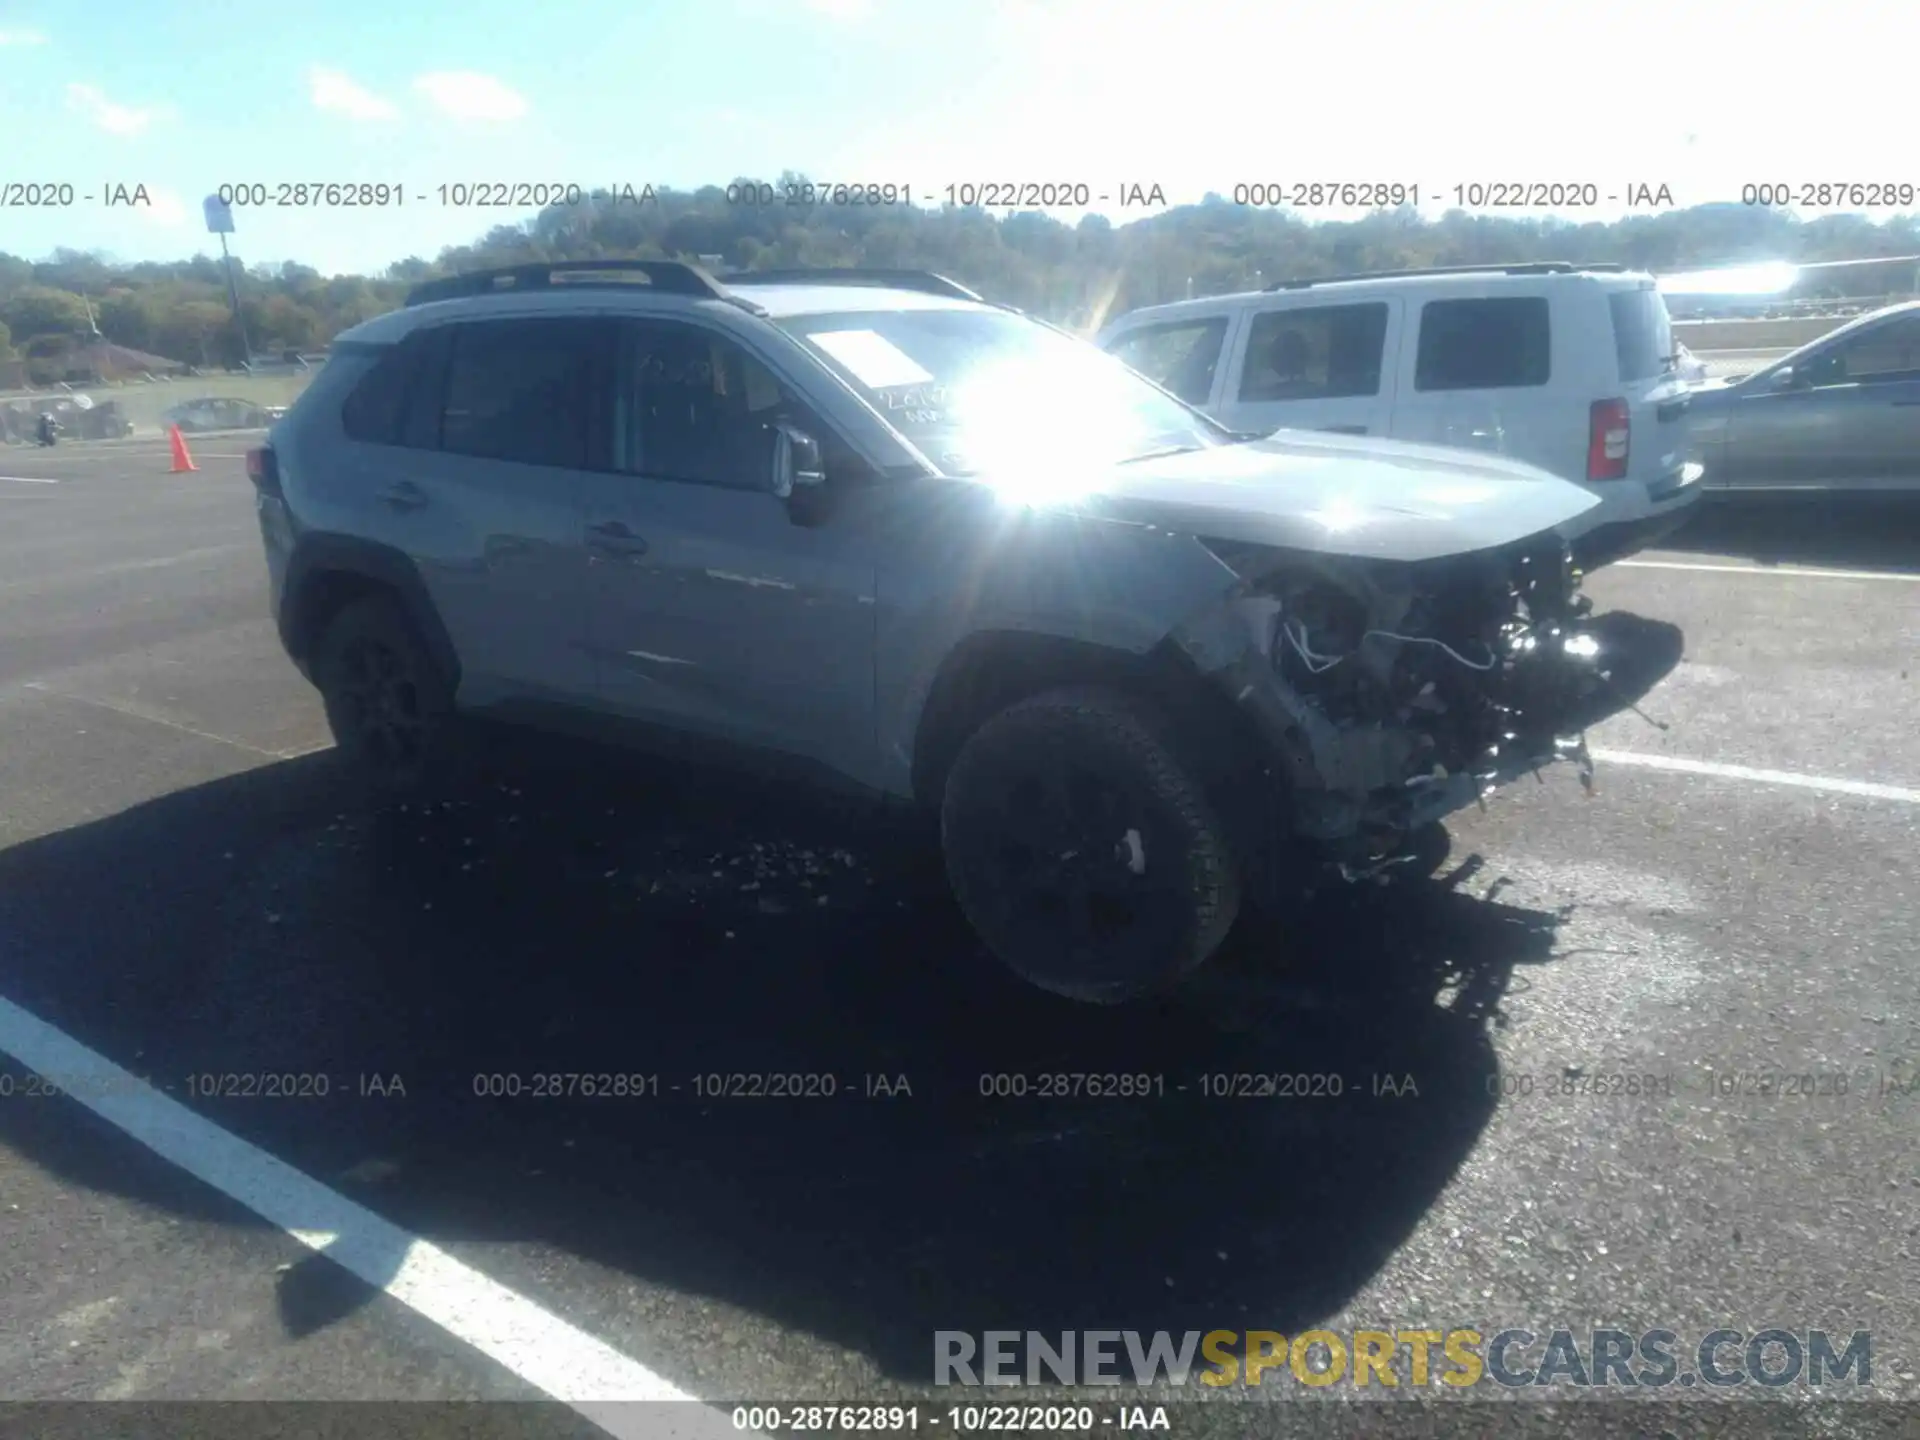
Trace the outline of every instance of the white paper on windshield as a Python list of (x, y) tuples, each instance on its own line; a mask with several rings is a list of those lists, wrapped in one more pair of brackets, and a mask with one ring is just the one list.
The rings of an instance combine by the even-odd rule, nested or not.
[(813, 333), (809, 338), (848, 369), (865, 385), (873, 389), (922, 384), (932, 381), (934, 377), (884, 337), (872, 330), (846, 330)]

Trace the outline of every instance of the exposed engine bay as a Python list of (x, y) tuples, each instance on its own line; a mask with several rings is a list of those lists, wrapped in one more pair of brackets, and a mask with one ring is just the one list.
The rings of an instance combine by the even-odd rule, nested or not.
[(1350, 872), (1390, 860), (1413, 830), (1483, 798), (1490, 789), (1564, 757), (1579, 761), (1583, 785), (1592, 780), (1579, 717), (1605, 680), (1598, 641), (1582, 624), (1590, 608), (1563, 540), (1552, 532), (1509, 546), (1433, 560), (1400, 562), (1210, 546), (1242, 579), (1237, 598), (1176, 638), (1202, 670), (1230, 687), (1232, 698), (1254, 717), (1272, 752), (1292, 836), (1328, 845)]

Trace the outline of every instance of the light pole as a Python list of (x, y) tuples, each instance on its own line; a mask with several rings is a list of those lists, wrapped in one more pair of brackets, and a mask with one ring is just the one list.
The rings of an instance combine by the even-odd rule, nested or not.
[(226, 281), (235, 331), (241, 347), (242, 364), (250, 364), (251, 349), (241, 312), (238, 291), (226, 238), (235, 229), (230, 204), (217, 194), (203, 200), (203, 212), (209, 232), (217, 234), (220, 239)]
[(251, 352), (250, 342), (244, 324), (231, 258), (224, 233), (220, 237), (226, 280), (233, 320), (241, 347), (241, 357), (244, 364), (250, 364)]

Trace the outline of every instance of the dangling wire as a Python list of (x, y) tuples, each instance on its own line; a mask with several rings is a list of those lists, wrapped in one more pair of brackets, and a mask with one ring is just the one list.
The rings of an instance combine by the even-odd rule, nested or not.
[[(1463, 655), (1444, 642), (1431, 637), (1411, 636), (1383, 630), (1373, 629), (1362, 633), (1360, 643), (1373, 636), (1379, 636), (1404, 642), (1432, 645), (1442, 650), (1458, 663), (1477, 671), (1487, 671), (1495, 668), (1498, 659), (1488, 647), (1485, 662), (1477, 662)], [(1282, 622), (1282, 631), (1311, 673), (1319, 674), (1334, 667), (1349, 656), (1323, 656), (1312, 651), (1290, 623)]]

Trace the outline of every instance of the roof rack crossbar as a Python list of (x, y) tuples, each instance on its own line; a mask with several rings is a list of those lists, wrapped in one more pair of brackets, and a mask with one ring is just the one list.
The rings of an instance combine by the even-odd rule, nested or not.
[(1313, 286), (1340, 282), (1450, 275), (1481, 274), (1533, 275), (1589, 272), (1602, 273), (1621, 273), (1627, 268), (1622, 264), (1609, 262), (1588, 263), (1549, 261), (1514, 263), (1424, 267), (1408, 269), (1347, 273), (1278, 281), (1264, 288), (1269, 291), (1309, 288)]
[(959, 283), (930, 271), (903, 269), (849, 267), (845, 268), (789, 268), (730, 273), (719, 277), (720, 283), (728, 285), (780, 284), (839, 284), (900, 289), (980, 302), (983, 297)]
[(406, 307), (442, 300), (502, 292), (552, 287), (556, 276), (597, 276), (605, 278), (566, 282), (569, 289), (580, 285), (625, 286), (642, 277), (656, 291), (705, 298), (728, 298), (711, 276), (697, 266), (678, 261), (614, 259), (542, 262), (462, 273), (426, 282), (411, 288), (404, 303)]

